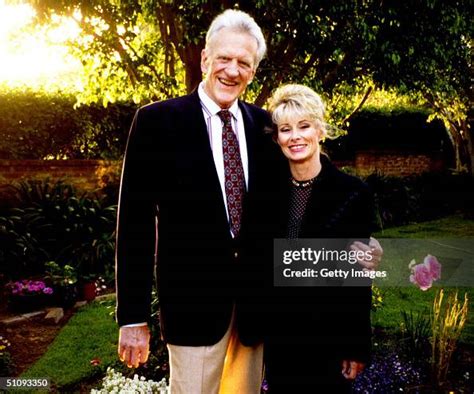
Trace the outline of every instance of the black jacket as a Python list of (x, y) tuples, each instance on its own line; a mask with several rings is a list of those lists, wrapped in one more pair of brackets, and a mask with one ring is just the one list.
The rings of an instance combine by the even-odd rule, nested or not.
[[(340, 359), (367, 361), (370, 353), (371, 326), (370, 321), (371, 293), (370, 287), (277, 287), (269, 286), (267, 300), (270, 304), (267, 328), (267, 340), (273, 343), (282, 342), (300, 344), (302, 351), (314, 344), (318, 349), (318, 354), (322, 357), (330, 356)], [(343, 245), (350, 239), (368, 239), (375, 226), (375, 213), (371, 194), (365, 184), (357, 178), (342, 173), (325, 156), (321, 155), (322, 169), (312, 187), (312, 194), (308, 203), (299, 238), (313, 239), (318, 238), (329, 238), (340, 239)], [(282, 195), (279, 211), (280, 220), (276, 228), (276, 238), (286, 238), (290, 192), (290, 181), (282, 178)]]
[[(207, 130), (198, 95), (196, 91), (189, 95), (148, 105), (138, 110), (133, 121), (125, 155), (119, 202), (116, 257), (117, 293), (117, 321), (121, 325), (144, 321), (149, 321), (153, 268), (156, 261), (156, 275), (163, 337), (166, 342), (178, 345), (210, 345), (219, 341), (229, 325), (232, 309), (241, 294), (252, 293), (250, 287), (255, 285), (246, 271), (252, 266), (242, 256), (242, 247), (253, 224), (259, 221), (253, 201), (263, 201), (275, 185), (271, 170), (278, 153), (275, 145), (264, 131), (270, 122), (268, 114), (256, 106), (239, 102), (244, 121), (248, 153), (249, 172), (248, 191), (244, 199), (241, 236), (238, 242), (231, 238), (223, 197), (214, 163)], [(246, 324), (246, 314), (239, 312), (238, 319), (242, 343), (249, 344), (259, 340), (252, 331), (252, 323)]]

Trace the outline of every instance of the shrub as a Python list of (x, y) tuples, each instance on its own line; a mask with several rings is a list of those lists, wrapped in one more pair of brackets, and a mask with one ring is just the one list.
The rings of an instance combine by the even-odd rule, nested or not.
[(474, 197), (474, 177), (464, 173), (426, 173), (421, 175), (402, 178), (400, 177), (385, 176), (378, 174), (372, 174), (364, 178), (374, 193), (377, 202), (381, 224), (385, 227), (397, 226), (416, 222), (437, 219), (447, 215), (462, 212), (467, 218), (474, 217), (474, 208), (472, 204)]
[(379, 211), (380, 219), (383, 227), (394, 226), (400, 225), (415, 221), (418, 210), (418, 197), (415, 193), (414, 189), (406, 179), (397, 177), (389, 177), (376, 174), (367, 176), (366, 181), (374, 192)]
[(6, 278), (18, 278), (36, 275), (41, 273), (44, 269), (43, 262), (49, 258), (49, 254), (38, 239), (34, 235), (36, 231), (41, 231), (31, 216), (31, 210), (12, 209), (8, 216), (0, 217), (0, 270), (5, 274)]
[(402, 328), (402, 335), (401, 348), (405, 356), (410, 359), (413, 363), (418, 365), (423, 368), (427, 368), (427, 360), (429, 360), (430, 350), (430, 324), (429, 311), (426, 310), (421, 313), (416, 313), (403, 311), (401, 312), (403, 321)]
[(21, 208), (13, 209), (9, 215), (0, 219), (0, 242), (15, 241), (7, 252), (0, 255), (0, 261), (8, 270), (10, 277), (18, 273), (13, 264), (18, 263), (22, 264), (22, 276), (33, 273), (44, 272), (44, 261), (55, 260), (60, 266), (71, 265), (79, 276), (104, 274), (112, 269), (114, 257), (114, 235), (116, 216), (116, 205), (109, 205), (107, 196), (77, 196), (74, 188), (59, 181), (52, 185), (47, 182), (35, 182), (31, 181), (22, 183), (18, 188)]
[(42, 159), (46, 157), (59, 158), (71, 158), (106, 159), (119, 158), (123, 153), (130, 124), (136, 108), (134, 104), (120, 103), (110, 105), (106, 108), (99, 105), (82, 106), (75, 109), (75, 98), (71, 95), (33, 91), (12, 90), (5, 92), (0, 92), (0, 157), (7, 159)]

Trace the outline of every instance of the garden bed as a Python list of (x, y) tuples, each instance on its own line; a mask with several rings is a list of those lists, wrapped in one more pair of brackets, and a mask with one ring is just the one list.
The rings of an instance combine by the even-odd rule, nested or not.
[[(0, 335), (8, 339), (11, 345), (8, 349), (13, 362), (13, 370), (12, 376), (18, 376), (32, 365), (44, 354), (63, 326), (67, 324), (69, 319), (75, 312), (71, 309), (65, 313), (64, 317), (56, 324), (45, 321), (44, 314), (40, 316), (29, 318), (17, 323), (9, 325), (0, 325)], [(3, 304), (0, 310), (0, 321), (17, 316), (8, 311)]]

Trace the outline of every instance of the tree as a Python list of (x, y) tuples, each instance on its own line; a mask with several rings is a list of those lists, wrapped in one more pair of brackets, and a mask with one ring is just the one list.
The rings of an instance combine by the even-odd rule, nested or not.
[(473, 171), (474, 152), (473, 148), (472, 111), (473, 94), (472, 87), (472, 39), (473, 27), (471, 17), (473, 0), (445, 2), (432, 0), (428, 1), (418, 0), (414, 2), (393, 1), (382, 2), (382, 14), (388, 16), (381, 20), (377, 40), (381, 43), (375, 47), (374, 62), (386, 65), (383, 69), (375, 69), (373, 76), (375, 81), (386, 86), (395, 86), (404, 91), (420, 93), (425, 102), (433, 112), (431, 118), (440, 118), (444, 123), (456, 154), (456, 169)]
[[(444, 2), (437, 0), (417, 0), (409, 3), (392, 0), (325, 0), (317, 1), (289, 0), (284, 3), (275, 0), (237, 1), (179, 0), (101, 0), (92, 2), (87, 0), (35, 0), (34, 3), (43, 21), (55, 13), (74, 16), (85, 34), (73, 44), (87, 71), (87, 89), (78, 98), (84, 102), (101, 100), (105, 104), (110, 101), (131, 98), (138, 103), (177, 95), (194, 89), (201, 79), (200, 54), (204, 44), (205, 32), (213, 17), (226, 8), (234, 7), (250, 13), (262, 27), (268, 43), (268, 56), (260, 65), (257, 77), (249, 88), (246, 98), (262, 106), (274, 88), (283, 82), (293, 81), (308, 84), (323, 94), (337, 123), (344, 125), (365, 102), (373, 90), (379, 87), (396, 87), (405, 92), (421, 92), (424, 100), (447, 125), (457, 152), (458, 169), (465, 167), (471, 170), (472, 134), (468, 128), (469, 88), (472, 27), (470, 23), (471, 0)], [(359, 92), (362, 99), (351, 108), (340, 109), (340, 96)]]

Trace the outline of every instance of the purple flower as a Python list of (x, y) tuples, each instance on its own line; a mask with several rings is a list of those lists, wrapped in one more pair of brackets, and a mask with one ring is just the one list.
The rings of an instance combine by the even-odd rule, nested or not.
[(16, 295), (25, 295), (46, 294), (52, 294), (52, 289), (47, 287), (43, 281), (36, 281), (28, 280), (24, 279), (19, 281), (13, 282), (8, 283), (7, 287), (10, 289), (11, 294)]
[(357, 377), (353, 385), (353, 389), (355, 393), (389, 393), (404, 392), (407, 387), (419, 385), (424, 380), (420, 370), (411, 363), (403, 360), (395, 352), (384, 352), (379, 354), (375, 354), (370, 365), (360, 374)]

